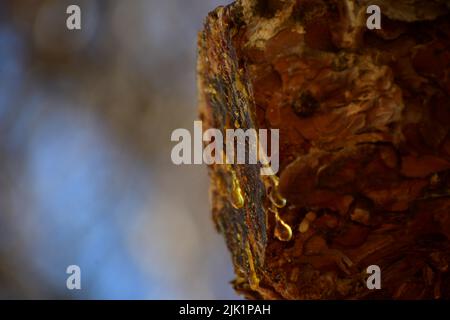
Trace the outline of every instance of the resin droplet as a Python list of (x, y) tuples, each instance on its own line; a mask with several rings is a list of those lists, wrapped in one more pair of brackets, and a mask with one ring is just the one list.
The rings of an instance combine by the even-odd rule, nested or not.
[(233, 171), (232, 176), (232, 187), (230, 201), (232, 205), (235, 209), (241, 209), (244, 205), (245, 202), (242, 190), (240, 187), (239, 182), (236, 176)]
[(273, 205), (277, 207), (278, 208), (282, 208), (286, 206), (286, 199), (281, 196), (276, 188), (273, 188), (269, 195), (269, 198)]
[(281, 219), (276, 209), (271, 209), (272, 212), (274, 212), (275, 216), (276, 223), (275, 226), (274, 234), (277, 239), (281, 241), (290, 241), (292, 237), (292, 230), (290, 226)]
[(287, 200), (279, 193), (278, 189), (279, 181), (277, 176), (276, 175), (272, 175), (270, 176), (265, 176), (264, 180), (266, 184), (266, 188), (270, 190), (268, 195), (269, 199), (274, 206), (278, 208), (282, 208), (286, 206), (286, 204)]
[(254, 262), (253, 256), (248, 242), (246, 242), (245, 251), (246, 251), (247, 259), (249, 265), (250, 273), (249, 281), (250, 287), (254, 290), (255, 290), (259, 287), (259, 283), (260, 281), (257, 275)]

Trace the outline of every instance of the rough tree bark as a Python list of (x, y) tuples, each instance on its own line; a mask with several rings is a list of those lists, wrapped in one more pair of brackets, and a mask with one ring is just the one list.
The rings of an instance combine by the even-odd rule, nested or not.
[[(339, 0), (239, 0), (209, 14), (199, 38), (198, 81), (201, 118), (205, 128), (280, 128), (280, 175), (271, 178), (260, 176), (258, 165), (210, 165), (212, 212), (217, 228), (224, 235), (235, 266), (236, 278), (233, 283), (236, 290), (249, 298), (281, 299), (380, 298), (398, 299), (450, 298), (450, 277), (448, 272), (450, 260), (450, 76), (450, 1), (408, 0), (387, 1)], [(366, 29), (366, 9), (369, 4), (379, 4), (382, 14), (382, 30)], [(373, 264), (380, 266), (382, 273), (382, 290), (369, 290), (366, 286), (366, 268)]]

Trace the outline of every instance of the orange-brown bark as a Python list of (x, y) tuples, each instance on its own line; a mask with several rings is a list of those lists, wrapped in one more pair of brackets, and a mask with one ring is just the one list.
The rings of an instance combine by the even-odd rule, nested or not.
[[(366, 29), (366, 1), (334, 0), (243, 0), (216, 10), (209, 15), (199, 39), (199, 93), (202, 119), (206, 128), (280, 128), (280, 169), (278, 185), (260, 176), (257, 165), (214, 165), (210, 167), (213, 220), (224, 235), (232, 255), (237, 276), (234, 287), (248, 297), (269, 299), (392, 298), (450, 298), (450, 277), (448, 272), (450, 259), (450, 25), (448, 1), (373, 1), (382, 8), (382, 30)], [(273, 235), (278, 221), (271, 210), (269, 195), (274, 187), (288, 201), (279, 213), (281, 219), (292, 228), (293, 234), (289, 241), (281, 241)], [(369, 290), (365, 285), (366, 267), (373, 264), (380, 265), (382, 272), (382, 290)], [(243, 208), (235, 208), (230, 201), (234, 185), (233, 178), (240, 183), (245, 202)]]

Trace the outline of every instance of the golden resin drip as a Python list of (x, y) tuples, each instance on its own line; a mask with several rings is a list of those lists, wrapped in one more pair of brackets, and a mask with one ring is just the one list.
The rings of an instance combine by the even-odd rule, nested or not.
[(240, 209), (244, 207), (245, 202), (244, 193), (241, 187), (235, 171), (232, 166), (229, 162), (226, 154), (222, 149), (221, 151), (221, 155), (224, 163), (226, 167), (226, 171), (230, 174), (231, 174), (231, 190), (228, 196), (229, 202), (231, 203), (232, 207), (236, 209)]
[(231, 171), (232, 175), (232, 188), (230, 197), (230, 201), (232, 205), (235, 209), (240, 209), (244, 207), (245, 202), (242, 189), (241, 188), (238, 180), (234, 171)]
[(249, 266), (250, 275), (249, 280), (250, 287), (254, 290), (256, 290), (259, 286), (259, 279), (257, 275), (255, 267), (252, 253), (248, 242), (246, 242), (245, 251), (246, 251), (247, 259)]
[[(274, 174), (270, 175), (263, 175), (262, 178), (267, 190), (270, 190), (268, 197), (271, 203), (269, 210), (275, 215), (275, 223), (274, 236), (281, 241), (290, 241), (292, 238), (292, 228), (284, 221), (283, 221), (279, 215), (278, 209), (286, 206), (287, 200), (280, 194), (278, 189), (279, 183), (278, 177)], [(226, 154), (222, 151), (222, 157), (229, 173), (231, 173), (232, 184), (231, 188), (231, 192), (229, 196), (229, 200), (234, 209), (240, 209), (244, 207), (245, 201), (244, 194), (240, 186), (240, 184), (235, 172), (228, 160)]]
[(290, 241), (292, 237), (292, 228), (280, 218), (278, 211), (276, 207), (269, 209), (274, 213), (275, 217), (275, 224), (274, 235), (278, 240), (283, 241)]
[(279, 193), (277, 189), (273, 188), (269, 194), (269, 198), (271, 202), (274, 206), (278, 208), (282, 208), (286, 206), (286, 199), (282, 197)]
[(265, 176), (266, 189), (267, 187), (270, 191), (268, 196), (272, 206), (268, 209), (275, 215), (275, 224), (274, 235), (278, 240), (283, 241), (290, 241), (292, 238), (292, 228), (284, 221), (280, 218), (278, 209), (286, 206), (287, 200), (281, 196), (278, 189), (279, 181), (276, 175)]

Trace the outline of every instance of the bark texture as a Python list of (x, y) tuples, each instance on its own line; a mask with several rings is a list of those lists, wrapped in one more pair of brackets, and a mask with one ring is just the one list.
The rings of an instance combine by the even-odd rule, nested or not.
[[(249, 298), (280, 299), (401, 299), (450, 298), (450, 136), (449, 132), (450, 120), (450, 1), (403, 0), (399, 1), (301, 0), (242, 0), (209, 13), (199, 38), (198, 81), (201, 120), (206, 128), (268, 128), (280, 129), (280, 170), (278, 176), (266, 177), (259, 175), (259, 165), (210, 165), (212, 213), (218, 230), (223, 233), (232, 256), (236, 274), (234, 288)], [(371, 4), (380, 5), (382, 13), (382, 30), (366, 29), (366, 7)], [(369, 290), (366, 286), (366, 267), (374, 264), (380, 266), (382, 274), (382, 290)]]

